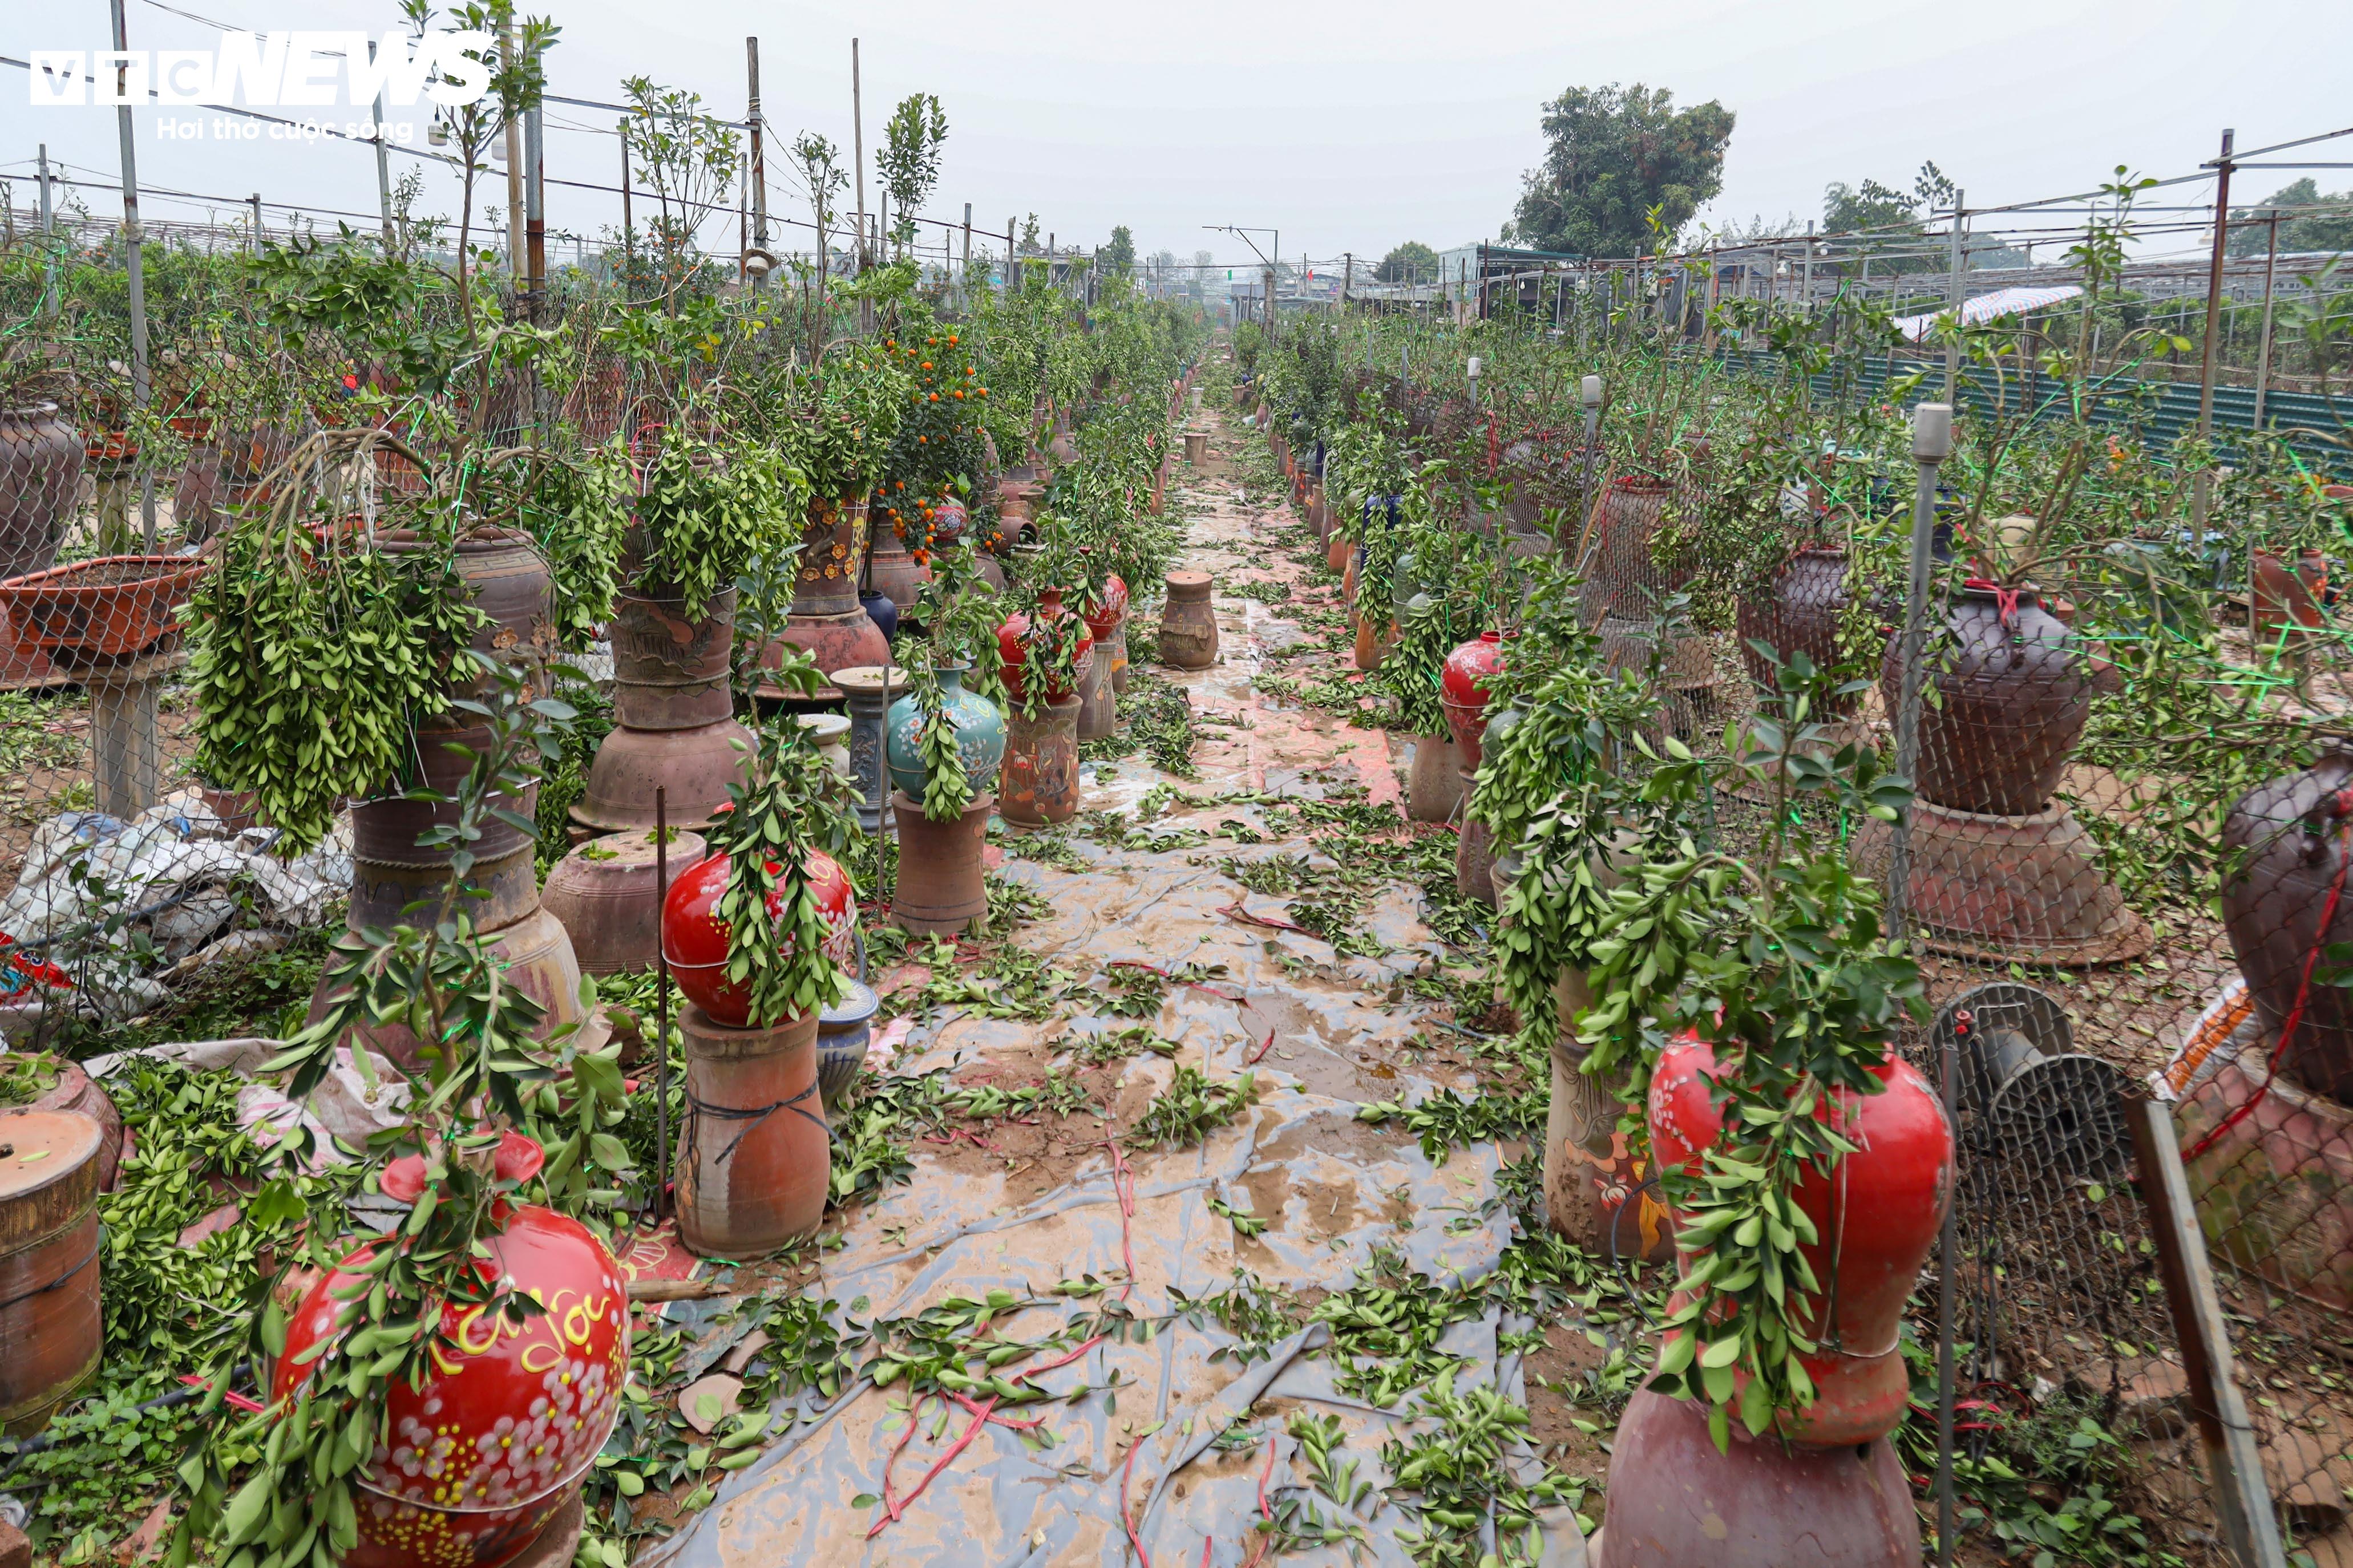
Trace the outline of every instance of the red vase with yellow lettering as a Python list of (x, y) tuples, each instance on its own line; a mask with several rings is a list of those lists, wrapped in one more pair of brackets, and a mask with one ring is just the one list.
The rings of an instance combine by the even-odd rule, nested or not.
[[(495, 1568), (527, 1549), (575, 1492), (616, 1425), (629, 1358), (626, 1284), (611, 1254), (585, 1226), (543, 1206), (503, 1204), (494, 1214), (484, 1272), (544, 1309), (513, 1321), (496, 1305), (449, 1305), (441, 1330), (450, 1342), (420, 1388), (396, 1379), (385, 1394), (387, 1427), (368, 1464), (356, 1474), (358, 1542), (342, 1556), (342, 1568)], [(341, 1270), (312, 1285), (289, 1316), (285, 1352), (275, 1363), (271, 1393), (282, 1401), (307, 1377), (313, 1359), (303, 1352), (332, 1337), (342, 1303), (334, 1294), (355, 1278)], [(537, 1173), (543, 1155), (535, 1141), (510, 1131), (496, 1154), (498, 1175), (520, 1182)], [(387, 1167), (381, 1184), (386, 1196), (413, 1203), (423, 1189), (423, 1157), (410, 1154)], [(364, 1247), (345, 1260), (347, 1268), (364, 1262), (373, 1251)]]

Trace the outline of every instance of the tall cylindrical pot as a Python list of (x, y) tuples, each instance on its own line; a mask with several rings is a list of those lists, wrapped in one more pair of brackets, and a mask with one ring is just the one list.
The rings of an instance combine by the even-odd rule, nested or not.
[(712, 595), (700, 616), (689, 617), (685, 600), (655, 585), (639, 585), (618, 595), (610, 630), (615, 670), (615, 713), (619, 726), (642, 731), (693, 729), (726, 721), (733, 714), (730, 666), (737, 592), (732, 586)]
[(62, 525), (76, 503), (79, 481), (88, 459), (84, 440), (54, 403), (42, 402), (26, 407), (0, 410), (0, 579), (47, 570), (53, 563), (62, 536)]
[(1212, 580), (1208, 573), (1189, 570), (1170, 572), (1165, 579), (1166, 593), (1159, 637), (1159, 658), (1163, 664), (1181, 669), (1204, 669), (1217, 662), (1219, 632), (1211, 595)]
[(1078, 813), (1080, 795), (1080, 772), (1077, 729), (1083, 699), (1075, 694), (1050, 705), (1036, 719), (1024, 719), (1018, 710), (1008, 714), (1006, 752), (998, 784), (999, 811), (1008, 822), (1036, 827), (1069, 820)]
[(1451, 734), (1414, 736), (1413, 755), (1408, 777), (1408, 816), (1412, 821), (1442, 822), (1453, 819), (1465, 795), (1461, 750)]
[(94, 1118), (71, 1110), (17, 1108), (0, 1112), (0, 1436), (19, 1436), (45, 1426), (55, 1409), (98, 1371), (103, 1340), (100, 1307), (100, 1238), (97, 1203), (100, 1186), (101, 1128)]
[(687, 1117), (675, 1166), (677, 1216), (681, 1241), (697, 1255), (741, 1259), (759, 1258), (815, 1233), (822, 1221), (829, 1185), (829, 1132), (818, 1087), (816, 1041), (820, 1018), (813, 1011), (765, 1027), (730, 1028), (713, 1022), (702, 1008), (689, 1004), (679, 1016), (686, 1061)]
[(863, 500), (820, 500), (810, 503), (804, 527), (790, 614), (797, 616), (839, 616), (859, 608), (858, 584), (868, 521), (868, 507)]
[(891, 805), (898, 827), (900, 856), (891, 912), (892, 922), (913, 934), (956, 935), (988, 911), (982, 858), (988, 819), (997, 804), (995, 795), (985, 792), (976, 795), (956, 819), (935, 823), (924, 816), (922, 803), (902, 790), (894, 792)]

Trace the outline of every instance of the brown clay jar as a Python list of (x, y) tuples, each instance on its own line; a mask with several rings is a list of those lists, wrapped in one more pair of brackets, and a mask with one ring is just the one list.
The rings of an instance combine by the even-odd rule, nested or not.
[(1077, 815), (1080, 799), (1079, 721), (1085, 700), (1076, 693), (1047, 707), (1036, 719), (1025, 719), (1018, 710), (1008, 709), (1006, 752), (998, 781), (999, 810), (1007, 822), (1035, 827), (1070, 820)]
[(1466, 793), (1460, 748), (1450, 732), (1435, 735), (1413, 736), (1413, 755), (1409, 773), (1407, 795), (1409, 819), (1422, 822), (1451, 821)]
[[(2021, 589), (2010, 611), (1992, 587), (1968, 586), (1950, 604), (1942, 631), (1926, 641), (1924, 682), (1934, 682), (1935, 700), (1923, 699), (1919, 717), (1916, 792), (1926, 800), (1955, 810), (1997, 816), (2032, 816), (2048, 803), (2088, 719), (2093, 690), (2092, 672), (2077, 655), (2067, 627), (2042, 607), (2032, 588)], [(1882, 694), (1891, 714), (1900, 710), (1902, 638), (1891, 638), (1882, 668)]]
[(900, 856), (890, 915), (894, 924), (913, 933), (955, 935), (987, 912), (982, 858), (988, 818), (997, 805), (995, 795), (980, 793), (956, 819), (935, 823), (924, 816), (922, 803), (902, 791), (893, 791), (890, 798), (900, 841)]
[[(2314, 948), (2325, 950), (2317, 969), (2326, 970), (2327, 946), (2353, 939), (2353, 896), (2340, 896), (2327, 930), (2320, 929), (2332, 888), (2341, 886), (2353, 832), (2353, 755), (2339, 752), (2324, 757), (2311, 769), (2263, 784), (2234, 804), (2223, 825), (2224, 861), (2232, 868), (2221, 890), (2225, 929), (2253, 1000), (2274, 1039), (2294, 1008)], [(2309, 986), (2295, 1037), (2287, 1043), (2281, 1068), (2295, 1082), (2343, 1103), (2353, 1104), (2353, 990), (2316, 981)]]
[(1177, 571), (1167, 574), (1159, 642), (1160, 662), (1174, 668), (1185, 669), (1207, 668), (1217, 661), (1219, 639), (1209, 574), (1197, 571)]
[(817, 1084), (816, 1011), (766, 1027), (728, 1028), (713, 1022), (699, 1006), (688, 1005), (679, 1016), (686, 1062), (687, 1116), (675, 1168), (677, 1214), (681, 1240), (697, 1255), (744, 1259), (763, 1257), (816, 1231), (823, 1217), (829, 1180), (829, 1133)]
[[(1773, 647), (1786, 662), (1793, 653), (1803, 652), (1819, 670), (1832, 668), (1838, 658), (1837, 637), (1839, 618), (1848, 601), (1845, 552), (1832, 549), (1810, 549), (1796, 552), (1775, 576), (1767, 595), (1742, 599), (1736, 613), (1736, 631), (1743, 663), (1751, 679), (1761, 690), (1776, 688), (1774, 669), (1749, 644), (1758, 640)], [(1852, 694), (1816, 710), (1841, 716), (1852, 712), (1860, 694)]]
[(657, 955), (656, 923), (662, 884), (657, 881), (657, 869), (666, 869), (670, 879), (703, 858), (706, 845), (701, 835), (672, 828), (670, 841), (659, 857), (653, 833), (622, 833), (594, 838), (572, 849), (550, 872), (541, 895), (543, 906), (566, 929), (582, 972), (602, 975), (652, 965)]
[(99, 1214), (101, 1129), (92, 1118), (76, 1112), (20, 1107), (0, 1111), (0, 1235), (7, 1247), (0, 1275), (0, 1432), (18, 1436), (41, 1427), (62, 1401), (97, 1371), (102, 1345)]

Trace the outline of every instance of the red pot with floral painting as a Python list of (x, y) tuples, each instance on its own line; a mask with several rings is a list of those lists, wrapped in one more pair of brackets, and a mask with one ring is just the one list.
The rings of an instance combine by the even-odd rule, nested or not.
[[(1794, 1325), (1823, 1348), (1799, 1359), (1817, 1389), (1815, 1402), (1802, 1413), (1783, 1416), (1779, 1427), (1790, 1440), (1834, 1448), (1863, 1444), (1887, 1434), (1903, 1419), (1909, 1395), (1909, 1377), (1897, 1342), (1904, 1309), (1937, 1236), (1953, 1183), (1955, 1141), (1945, 1110), (1923, 1075), (1891, 1049), (1871, 1071), (1883, 1087), (1871, 1095), (1846, 1090), (1827, 1097), (1815, 1112), (1856, 1148), (1825, 1173), (1809, 1171), (1790, 1196), (1812, 1222), (1818, 1239), (1800, 1247), (1819, 1284), (1815, 1291), (1794, 1294)], [(1663, 1050), (1651, 1082), (1646, 1113), (1654, 1158), (1660, 1170), (1692, 1171), (1724, 1125), (1711, 1082), (1726, 1071), (1704, 1042), (1688, 1038)]]
[[(997, 633), (1001, 666), (1000, 676), (1008, 701), (1020, 701), (1025, 692), (1023, 671), (1029, 651), (1024, 644), (1032, 626), (1030, 615), (1017, 612), (1000, 624)], [(1082, 621), (1072, 660), (1072, 678), (1050, 679), (1042, 695), (1049, 703), (1058, 702), (1077, 692), (1079, 677), (1082, 677), (1090, 666), (1095, 640), (1092, 631)], [(1064, 605), (1062, 589), (1044, 589), (1039, 595), (1038, 614), (1041, 620), (1056, 624), (1071, 617), (1072, 613)]]
[[(671, 970), (682, 992), (719, 1025), (738, 1029), (749, 1026), (750, 996), (744, 984), (728, 979), (726, 971), (732, 928), (715, 913), (727, 885), (731, 858), (723, 852), (712, 854), (676, 876), (663, 900), (661, 941)], [(841, 866), (826, 853), (812, 850), (807, 868), (827, 935), (821, 947), (827, 956), (848, 968), (855, 963), (857, 908), (853, 886)], [(782, 911), (785, 888), (780, 880), (765, 900), (772, 919)], [(779, 945), (789, 955), (789, 936)]]
[(1502, 633), (1492, 628), (1456, 648), (1447, 658), (1441, 671), (1441, 707), (1461, 755), (1461, 766), (1466, 773), (1475, 773), (1480, 764), (1489, 693), (1484, 679), (1501, 668), (1504, 658)]
[[(386, 1426), (370, 1460), (355, 1476), (357, 1542), (340, 1556), (343, 1568), (496, 1568), (527, 1549), (573, 1495), (616, 1425), (628, 1363), (628, 1309), (625, 1279), (608, 1249), (580, 1223), (537, 1205), (501, 1204), (494, 1209), (481, 1268), (487, 1279), (545, 1309), (512, 1321), (497, 1302), (445, 1306), (433, 1373), (417, 1388), (396, 1379), (385, 1394)], [(374, 1255), (363, 1247), (345, 1258), (344, 1268), (310, 1284), (288, 1316), (285, 1345), (270, 1377), (273, 1401), (288, 1400), (309, 1375), (318, 1346), (332, 1338), (345, 1292), (364, 1278), (350, 1272)], [(509, 1131), (494, 1157), (501, 1180), (526, 1182), (540, 1170), (543, 1153), (534, 1140)], [(413, 1153), (391, 1163), (380, 1181), (385, 1196), (412, 1205), (424, 1190), (424, 1158)]]

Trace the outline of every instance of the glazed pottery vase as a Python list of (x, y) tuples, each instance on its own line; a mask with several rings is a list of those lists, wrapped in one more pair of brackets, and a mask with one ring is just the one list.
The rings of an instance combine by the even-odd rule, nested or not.
[(886, 768), (886, 718), (892, 699), (905, 689), (905, 673), (896, 667), (873, 666), (847, 668), (835, 672), (834, 680), (844, 694), (850, 721), (849, 742), (852, 780), (860, 794), (857, 810), (862, 831), (877, 832), (891, 785)]
[[(1025, 694), (1025, 670), (1029, 649), (1023, 645), (1033, 623), (1028, 614), (1016, 612), (1002, 623), (997, 631), (1000, 658), (1000, 675), (1008, 701), (1018, 701)], [(1058, 703), (1074, 695), (1092, 658), (1094, 637), (1082, 619), (1072, 662), (1073, 678), (1054, 678), (1042, 694), (1046, 701)], [(1040, 622), (1060, 624), (1071, 616), (1060, 589), (1045, 589), (1039, 594), (1037, 616)]]
[(1180, 669), (1207, 669), (1218, 660), (1219, 632), (1212, 598), (1212, 579), (1207, 572), (1174, 571), (1165, 578), (1166, 594), (1158, 645), (1161, 663)]
[[(661, 929), (669, 966), (681, 992), (722, 1028), (744, 1028), (749, 1024), (750, 993), (746, 984), (727, 977), (731, 928), (715, 911), (727, 885), (731, 857), (715, 851), (676, 875), (664, 897)], [(855, 963), (857, 906), (851, 881), (839, 864), (823, 851), (811, 850), (807, 868), (826, 935), (821, 947), (824, 954), (847, 969)], [(781, 879), (765, 900), (771, 918), (781, 912), (786, 891)], [(791, 954), (791, 937), (784, 937), (779, 951)]]
[(790, 615), (807, 616), (844, 615), (858, 608), (859, 570), (864, 549), (869, 510), (864, 500), (844, 498), (812, 501), (806, 515)]
[[(967, 666), (949, 665), (939, 668), (943, 713), (953, 725), (968, 786), (976, 795), (994, 789), (1006, 753), (1008, 736), (1006, 717), (995, 702), (964, 687)], [(923, 712), (919, 698), (912, 690), (891, 705), (884, 722), (889, 784), (921, 801), (930, 776), (920, 750)]]
[[(1937, 1236), (1953, 1182), (1955, 1142), (1950, 1121), (1933, 1089), (1916, 1069), (1891, 1049), (1872, 1070), (1884, 1087), (1872, 1095), (1841, 1090), (1827, 1098), (1816, 1113), (1855, 1147), (1827, 1175), (1809, 1170), (1790, 1196), (1813, 1223), (1818, 1239), (1801, 1247), (1820, 1286), (1812, 1292), (1792, 1293), (1792, 1325), (1823, 1347), (1799, 1358), (1817, 1390), (1812, 1405), (1778, 1423), (1791, 1442), (1846, 1448), (1883, 1436), (1903, 1420), (1910, 1396), (1909, 1378), (1897, 1339), (1905, 1307)], [(1689, 1038), (1662, 1051), (1649, 1090), (1647, 1117), (1652, 1148), (1662, 1170), (1694, 1172), (1723, 1125), (1710, 1081), (1721, 1072), (1711, 1047)]]
[[(386, 1431), (356, 1475), (358, 1542), (341, 1555), (345, 1568), (411, 1568), (423, 1562), (456, 1568), (496, 1568), (521, 1554), (572, 1497), (617, 1423), (629, 1363), (627, 1283), (611, 1254), (586, 1227), (543, 1206), (501, 1203), (494, 1210), (480, 1268), (490, 1280), (547, 1306), (545, 1311), (509, 1321), (493, 1306), (450, 1303), (442, 1310), (442, 1343), (421, 1386), (396, 1379), (385, 1393)], [(318, 1346), (332, 1337), (343, 1300), (365, 1278), (340, 1269), (316, 1281), (290, 1313), (272, 1379), (272, 1397), (285, 1400), (307, 1379)], [(541, 1167), (542, 1152), (532, 1140), (510, 1131), (497, 1152), (498, 1174), (525, 1182)], [(423, 1193), (423, 1156), (411, 1153), (387, 1166), (380, 1184), (385, 1196), (412, 1205)], [(344, 1260), (346, 1270), (365, 1263), (374, 1249), (363, 1247)]]
[(1108, 576), (1101, 595), (1090, 597), (1085, 608), (1085, 618), (1095, 647), (1098, 661), (1105, 664), (1113, 691), (1125, 690), (1126, 659), (1125, 626), (1130, 608), (1130, 593), (1124, 580), (1114, 573)]
[(1075, 693), (1050, 706), (1035, 719), (1025, 719), (1017, 708), (1008, 714), (1007, 747), (998, 783), (999, 812), (1008, 823), (1037, 827), (1070, 820), (1078, 813), (1080, 795), (1080, 762), (1077, 729), (1083, 700)]
[(815, 1233), (822, 1220), (829, 1184), (830, 1135), (818, 1083), (818, 1014), (802, 1014), (765, 1027), (718, 1024), (700, 1005), (690, 1005), (680, 1015), (689, 1110), (675, 1159), (675, 1200), (680, 1238), (694, 1254), (738, 1259), (759, 1258)]
[(1482, 740), (1486, 725), (1485, 709), (1488, 696), (1484, 679), (1502, 667), (1504, 652), (1501, 632), (1491, 629), (1455, 648), (1445, 660), (1440, 676), (1441, 707), (1461, 754), (1464, 772), (1475, 773), (1482, 759)]
[(829, 1115), (843, 1101), (854, 1083), (871, 1044), (872, 1020), (881, 1005), (875, 992), (862, 981), (852, 980), (840, 1001), (821, 1010), (816, 1040), (819, 1094)]
[[(1919, 708), (1917, 794), (1935, 805), (1981, 815), (2021, 816), (2038, 813), (2049, 802), (2088, 720), (2094, 689), (2093, 673), (2078, 654), (2068, 628), (2042, 607), (2031, 587), (2011, 595), (1975, 583), (1961, 591), (1947, 612), (1943, 636), (1931, 640), (1925, 673), (1936, 690)], [(1890, 714), (1900, 710), (1903, 641), (1891, 638), (1882, 669), (1881, 690)]]
[(887, 645), (894, 642), (901, 620), (901, 613), (897, 601), (884, 592), (870, 591), (860, 595), (860, 607), (881, 633)]

